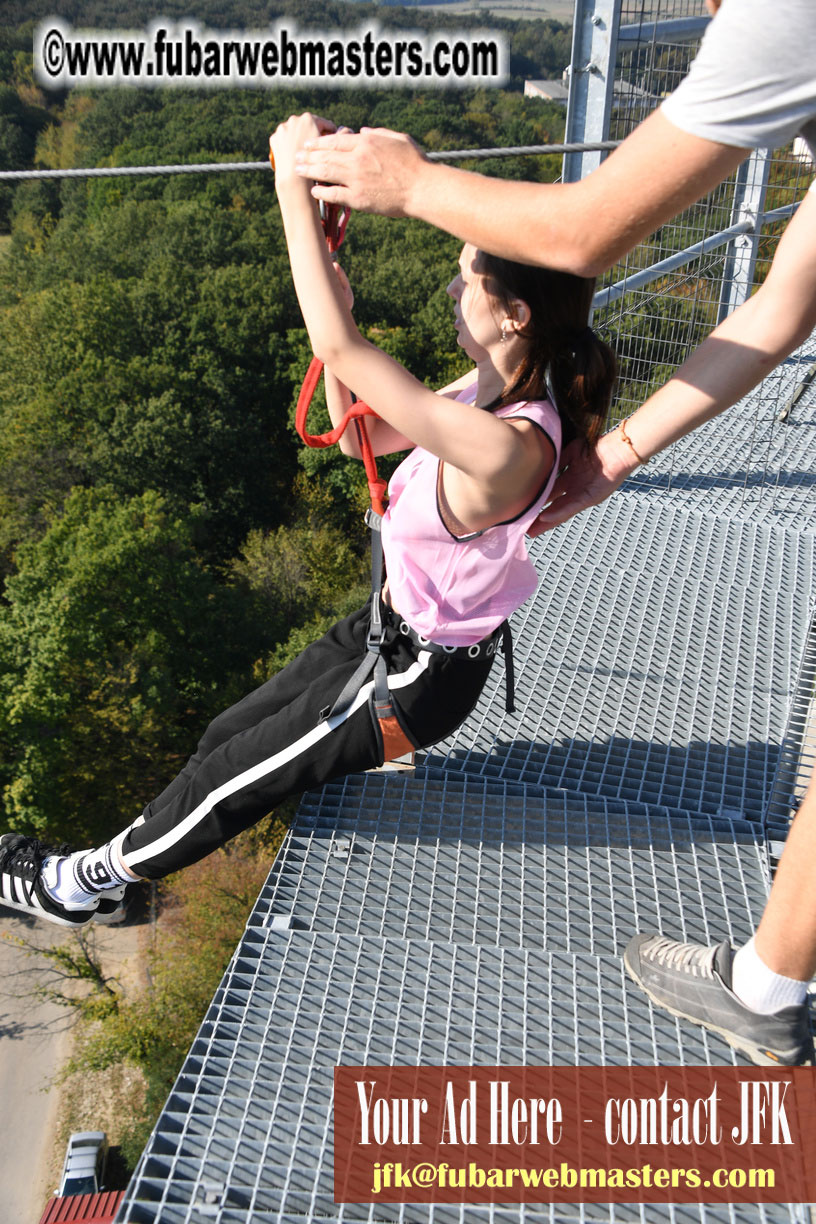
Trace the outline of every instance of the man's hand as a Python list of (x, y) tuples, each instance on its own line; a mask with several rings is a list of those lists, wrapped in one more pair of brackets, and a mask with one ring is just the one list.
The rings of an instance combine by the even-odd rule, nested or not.
[(638, 466), (616, 429), (599, 439), (594, 448), (587, 450), (581, 440), (573, 441), (564, 451), (562, 457), (562, 470), (553, 488), (552, 499), (530, 527), (529, 534), (534, 537), (560, 525), (578, 513), (600, 503), (610, 496)]
[(410, 198), (427, 163), (415, 142), (407, 136), (384, 129), (363, 128), (359, 134), (341, 131), (307, 142), (296, 161), (296, 173), (315, 182), (311, 194), (317, 199), (383, 215), (399, 217), (409, 215)]

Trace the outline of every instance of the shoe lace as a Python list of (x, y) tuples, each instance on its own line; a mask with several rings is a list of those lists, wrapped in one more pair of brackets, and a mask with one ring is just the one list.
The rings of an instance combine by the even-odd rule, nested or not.
[(713, 965), (716, 948), (692, 943), (682, 943), (662, 937), (656, 937), (649, 949), (649, 956), (665, 967), (708, 979), (713, 977)]
[(20, 880), (24, 895), (30, 903), (34, 892), (34, 884), (47, 857), (53, 854), (61, 855), (70, 849), (65, 845), (58, 847), (47, 845), (35, 838), (27, 838), (0, 848), (0, 873), (13, 875)]

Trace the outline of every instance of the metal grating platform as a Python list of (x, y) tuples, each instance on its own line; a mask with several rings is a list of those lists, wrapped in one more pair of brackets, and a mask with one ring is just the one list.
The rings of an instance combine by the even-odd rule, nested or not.
[(798, 807), (816, 767), (816, 621), (814, 621), (807, 641), (791, 708), (775, 783), (768, 805), (766, 822), (771, 836), (785, 836), (790, 822)]
[[(659, 1012), (627, 981), (617, 951), (639, 923), (662, 925), (693, 938), (745, 937), (761, 909), (768, 888), (764, 846), (754, 825), (472, 777), (372, 775), (339, 782), (305, 801), (251, 917), (249, 927), (202, 1026), (129, 1193), (123, 1221), (173, 1221), (426, 1220), (610, 1221), (702, 1218), (688, 1209), (611, 1207), (444, 1208), (336, 1206), (331, 1199), (331, 1090), (334, 1064), (637, 1064), (733, 1061), (727, 1046)], [(783, 1207), (753, 1211), (721, 1207), (704, 1211), (710, 1221), (803, 1219)]]
[(537, 596), (512, 618), (517, 677), (516, 715), (506, 716), (503, 707), (504, 670), (497, 666), (473, 715), (454, 735), (430, 751), (426, 760), (440, 767), (711, 813), (743, 816), (761, 822), (768, 802), (807, 642), (814, 601), (814, 538), (726, 520), (711, 520), (668, 504), (621, 498), (582, 517), (571, 536), (566, 528), (536, 541), (535, 557), (543, 579)]
[(620, 959), (412, 941), (252, 929), (247, 932), (190, 1053), (129, 1195), (121, 1222), (208, 1220), (251, 1222), (332, 1220), (481, 1221), (678, 1220), (745, 1221), (806, 1220), (804, 1210), (727, 1208), (704, 1209), (555, 1206), (472, 1208), (337, 1205), (332, 1202), (331, 1074), (335, 1064), (650, 1064), (658, 1054), (667, 1062), (724, 1061), (721, 1048), (708, 1050), (706, 1036), (650, 1011), (625, 978)]
[(802, 383), (816, 359), (816, 347), (812, 336), (809, 342), (779, 366), (738, 405), (679, 442), (641, 469), (626, 487), (638, 497), (668, 499), (673, 505), (723, 518), (754, 522), (812, 536), (816, 533), (816, 474), (812, 463), (816, 447), (816, 382), (812, 382), (794, 405), (785, 421), (779, 421), (780, 412)]
[(372, 775), (350, 779), (305, 800), (250, 919), (250, 925), (380, 937), (618, 956), (635, 931), (660, 926), (690, 940), (746, 939), (765, 901), (768, 873), (764, 840), (753, 825), (626, 803), (608, 805), (603, 800), (572, 793), (508, 787), (475, 778), (393, 777)]
[(816, 592), (816, 543), (808, 533), (785, 531), (773, 526), (706, 514), (692, 506), (683, 505), (680, 498), (637, 496), (640, 491), (634, 481), (622, 488), (612, 499), (529, 543), (543, 584), (532, 601), (536, 605), (546, 592), (549, 567), (558, 556), (578, 567), (658, 575), (670, 568), (677, 579), (694, 582), (706, 578), (723, 586), (755, 587), (770, 586), (805, 594)]

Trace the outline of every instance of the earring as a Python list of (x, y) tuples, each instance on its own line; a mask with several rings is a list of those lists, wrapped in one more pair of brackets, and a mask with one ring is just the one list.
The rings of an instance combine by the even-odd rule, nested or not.
[(501, 343), (505, 343), (508, 339), (511, 334), (511, 330), (502, 328), (501, 335)]

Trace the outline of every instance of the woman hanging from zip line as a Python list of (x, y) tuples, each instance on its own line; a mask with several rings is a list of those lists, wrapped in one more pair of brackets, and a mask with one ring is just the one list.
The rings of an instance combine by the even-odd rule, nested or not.
[[(270, 142), (293, 279), (311, 344), (327, 368), (327, 399), (335, 423), (351, 402), (351, 390), (377, 414), (369, 428), (375, 454), (410, 451), (390, 482), (390, 503), (380, 525), (387, 578), (364, 608), (336, 625), (276, 676), (210, 723), (188, 764), (132, 825), (99, 848), (72, 854), (49, 849), (20, 834), (0, 838), (0, 902), (68, 927), (115, 913), (129, 881), (161, 878), (204, 857), (274, 808), (284, 797), (384, 763), (383, 759), (435, 743), (456, 729), (476, 703), (489, 674), (507, 619), (535, 590), (536, 574), (525, 547), (525, 532), (551, 494), (562, 446), (579, 439), (594, 443), (604, 426), (616, 372), (613, 353), (588, 326), (594, 280), (490, 257), (466, 243), (450, 286), (459, 343), (474, 363), (471, 372), (436, 394), (363, 337), (352, 319), (346, 278), (335, 273), (309, 182), (295, 173), (295, 155), (319, 132), (314, 118), (303, 114), (279, 126)], [(356, 444), (343, 441), (346, 453), (357, 454)]]

